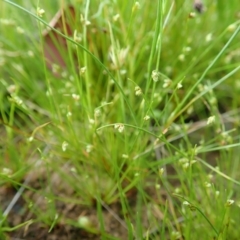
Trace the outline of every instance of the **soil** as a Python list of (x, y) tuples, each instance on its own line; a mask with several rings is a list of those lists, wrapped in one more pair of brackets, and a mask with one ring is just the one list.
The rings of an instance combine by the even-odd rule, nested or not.
[[(25, 189), (23, 193), (7, 216), (7, 221), (4, 225), (4, 227), (12, 228), (29, 221), (29, 223), (13, 231), (9, 232), (2, 238), (0, 234), (0, 239), (19, 240), (64, 240), (93, 239), (102, 239), (99, 229), (99, 222), (97, 214), (97, 207), (93, 205), (91, 206), (85, 206), (67, 202), (59, 201), (55, 201), (55, 209), (59, 217), (58, 223), (51, 228), (50, 224), (39, 223), (39, 219), (35, 222), (38, 217), (37, 211), (30, 210), (29, 206), (31, 202), (43, 211), (47, 211), (46, 206), (46, 198), (44, 198), (41, 190), (39, 190), (39, 180), (35, 176), (34, 181), (29, 182), (29, 188), (38, 190), (34, 191)], [(120, 203), (115, 203), (102, 210), (103, 214), (103, 218), (105, 225), (105, 231), (111, 236), (109, 239), (127, 239), (127, 230), (122, 221), (115, 217), (121, 215)], [(12, 186), (2, 186), (0, 189), (0, 204), (2, 209), (5, 210), (18, 191)], [(77, 225), (79, 217), (83, 217), (87, 217), (91, 225), (90, 227), (85, 229), (78, 226)], [(72, 189), (67, 188), (65, 192), (61, 191), (61, 196), (67, 195), (70, 196)], [(68, 224), (69, 219), (77, 224), (75, 227), (73, 223)], [(52, 177), (59, 183), (55, 176)], [(104, 239), (108, 239), (106, 235)], [(32, 222), (28, 220), (33, 220)]]
[[(44, 196), (46, 189), (42, 189), (39, 179), (42, 175), (40, 170), (38, 175), (33, 172), (27, 176), (28, 182), (27, 186), (19, 199), (9, 213), (6, 220), (3, 225), (4, 228), (13, 228), (29, 221), (28, 223), (14, 230), (2, 232), (6, 235), (2, 236), (0, 231), (0, 240), (79, 240), (86, 240), (90, 239), (95, 240), (99, 239), (120, 240), (128, 239), (128, 231), (124, 219), (119, 201), (109, 205), (102, 203), (102, 217), (104, 224), (104, 236), (101, 235), (100, 226), (96, 202), (89, 206), (85, 206), (75, 202), (55, 200), (55, 209), (59, 217), (57, 222), (51, 229), (51, 224), (55, 221), (47, 219), (48, 214), (46, 214), (46, 219), (39, 219), (39, 215), (44, 216), (43, 212), (47, 212), (47, 202)], [(54, 186), (54, 195), (62, 199), (66, 197), (70, 198), (74, 193), (72, 189), (65, 187), (63, 182), (56, 173), (51, 176)], [(0, 187), (0, 207), (4, 210), (8, 207), (11, 201), (19, 190), (12, 186), (5, 186)], [(142, 220), (143, 232), (149, 231), (149, 224), (145, 213), (151, 211), (155, 219), (162, 220), (164, 214), (159, 211), (158, 206), (150, 205), (143, 209)], [(137, 212), (136, 207), (136, 203), (137, 189), (132, 189), (127, 194), (130, 206), (133, 212)], [(90, 223), (88, 228), (81, 227), (77, 224), (79, 217), (87, 217)], [(148, 195), (153, 196), (156, 194), (155, 188), (151, 187), (146, 190)], [(166, 201), (167, 193), (162, 193), (162, 203)], [(36, 209), (30, 207), (32, 202)], [(157, 235), (157, 229), (152, 231)], [(147, 238), (149, 239), (159, 239), (158, 238)], [(41, 208), (41, 214), (38, 213)], [(171, 201), (168, 203), (171, 205)]]

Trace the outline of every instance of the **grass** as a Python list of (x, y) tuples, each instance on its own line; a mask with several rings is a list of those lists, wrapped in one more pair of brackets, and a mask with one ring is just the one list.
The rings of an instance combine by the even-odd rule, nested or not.
[[(200, 239), (239, 239), (240, 235), (237, 225), (239, 221), (239, 149), (239, 95), (240, 91), (239, 40), (239, 23), (238, 0), (233, 0), (229, 3), (222, 0), (206, 2), (205, 10), (201, 15), (194, 11), (192, 1), (142, 1), (138, 3), (133, 1), (38, 1), (15, 1), (5, 0), (1, 2), (0, 49), (0, 92), (1, 130), (0, 187), (16, 189), (15, 198), (24, 198), (23, 212), (30, 212), (30, 218), (26, 217), (15, 225), (10, 217), (17, 202), (10, 206), (11, 199), (6, 202), (7, 195), (0, 198), (4, 204), (0, 209), (0, 235), (2, 240), (24, 228), (26, 233), (36, 223), (43, 224), (50, 234), (58, 225), (73, 226), (104, 239)], [(68, 30), (51, 30), (67, 39), (66, 49), (56, 41), (55, 46), (60, 50), (66, 66), (60, 68), (55, 65), (55, 73), (47, 66), (44, 55), (44, 39), (42, 33), (59, 8), (65, 8), (70, 3), (74, 6), (77, 18), (71, 24), (76, 36), (63, 34)], [(117, 229), (111, 231), (105, 214), (112, 215), (126, 232), (116, 235)], [(61, 204), (65, 206), (77, 206), (80, 210), (72, 219), (64, 209), (58, 208)], [(36, 14), (38, 8), (46, 10), (42, 17)], [(86, 209), (91, 210), (91, 214), (86, 214)]]

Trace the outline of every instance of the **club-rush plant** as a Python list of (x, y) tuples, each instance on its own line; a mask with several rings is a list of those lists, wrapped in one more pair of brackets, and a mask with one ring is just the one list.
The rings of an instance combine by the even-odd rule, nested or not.
[(239, 41), (239, 0), (225, 1), (160, 0), (154, 1), (89, 1), (22, 1), (3, 0), (0, 4), (0, 135), (0, 239), (17, 238), (36, 238), (91, 239), (200, 239), (238, 239), (240, 235), (237, 225), (240, 219), (239, 210), (239, 94), (240, 90)]

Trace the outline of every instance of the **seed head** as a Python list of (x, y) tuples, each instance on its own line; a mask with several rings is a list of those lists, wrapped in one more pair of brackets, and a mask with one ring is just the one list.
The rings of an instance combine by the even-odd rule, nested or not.
[(139, 10), (140, 6), (140, 3), (137, 1), (136, 1), (132, 8), (132, 12), (134, 12), (138, 10)]
[(42, 16), (45, 12), (45, 10), (44, 9), (40, 9), (38, 6), (37, 11), (37, 16), (42, 17)]
[(138, 96), (142, 95), (142, 91), (140, 87), (138, 86), (136, 86), (135, 89), (135, 95)]
[(68, 146), (68, 144), (65, 140), (62, 144), (62, 148), (63, 152), (65, 152)]
[(177, 89), (179, 89), (183, 87), (182, 85), (182, 81), (180, 81), (177, 85)]
[(117, 13), (114, 17), (113, 15), (113, 20), (114, 22), (118, 21), (118, 20), (120, 17), (119, 13), (118, 15)]
[(151, 117), (147, 115), (144, 117), (144, 121), (148, 121), (150, 118)]
[(118, 130), (119, 133), (122, 133), (124, 130), (124, 125), (120, 123), (117, 124), (116, 125), (115, 123), (114, 128)]
[(196, 17), (196, 13), (194, 12), (190, 12), (189, 14), (189, 18), (195, 18)]
[(72, 98), (76, 101), (78, 101), (80, 97), (80, 96), (76, 94), (72, 94)]
[(152, 76), (153, 81), (155, 82), (159, 81), (160, 76), (160, 72), (156, 70), (153, 70), (152, 73), (151, 78)]
[(226, 203), (226, 206), (229, 207), (234, 204), (234, 200), (228, 199)]
[(82, 67), (81, 69), (80, 67), (80, 75), (83, 75), (86, 71), (87, 68), (86, 67)]
[(215, 116), (210, 116), (207, 121), (207, 125), (213, 124), (215, 121)]
[(194, 2), (194, 6), (193, 6), (195, 10), (199, 13), (202, 13), (204, 10), (204, 6), (201, 0), (195, 0)]
[(167, 88), (171, 85), (172, 81), (169, 79), (165, 79), (164, 81), (163, 88)]
[(8, 168), (3, 168), (2, 170), (2, 174), (8, 176), (10, 176), (12, 174), (12, 170)]

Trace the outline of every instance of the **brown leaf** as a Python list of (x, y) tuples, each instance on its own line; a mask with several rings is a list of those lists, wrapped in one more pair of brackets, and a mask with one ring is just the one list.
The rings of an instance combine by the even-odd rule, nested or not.
[[(58, 34), (54, 31), (52, 29), (48, 28), (43, 32), (44, 46), (44, 54), (47, 66), (47, 67), (52, 68), (52, 65), (55, 64), (59, 65), (60, 67), (64, 68), (66, 67), (66, 63), (64, 59), (64, 55), (66, 55), (68, 49), (67, 46), (67, 40), (63, 37)], [(67, 36), (73, 36), (74, 29), (72, 29), (73, 24), (76, 18), (75, 13), (73, 6), (69, 6), (66, 10), (60, 9), (49, 23), (50, 27), (54, 28), (58, 30), (62, 33)]]

